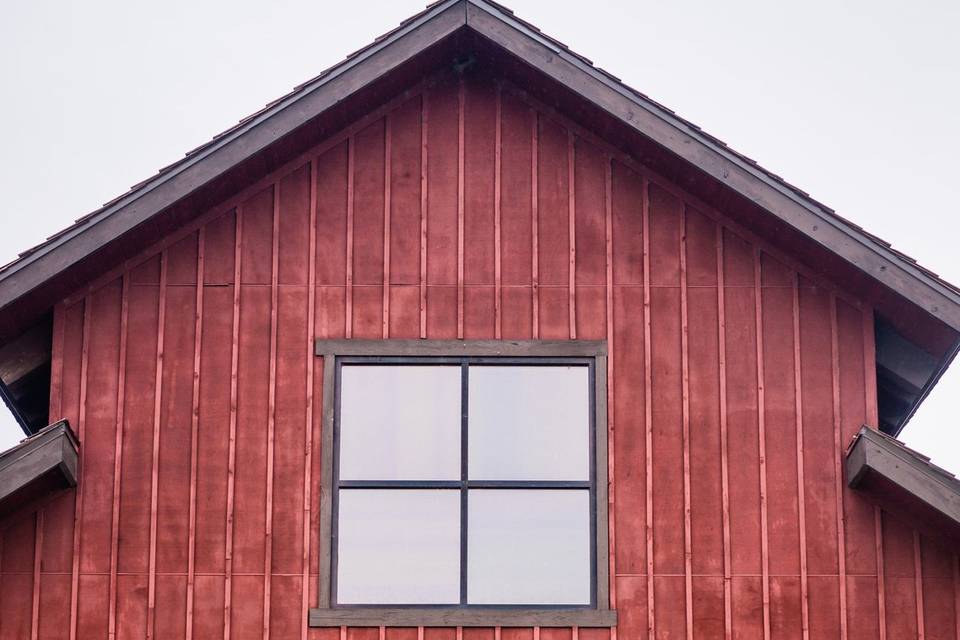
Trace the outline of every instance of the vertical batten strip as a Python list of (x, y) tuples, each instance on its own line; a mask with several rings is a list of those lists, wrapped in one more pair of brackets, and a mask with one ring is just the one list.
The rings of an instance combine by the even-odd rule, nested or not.
[(913, 551), (914, 569), (916, 616), (917, 628), (917, 640), (924, 640), (925, 636), (923, 587), (923, 580), (920, 537), (919, 531), (913, 529)]
[(42, 558), (44, 514), (44, 509), (42, 508), (36, 512), (35, 517), (34, 552), (32, 572), (32, 599), (31, 622), (31, 640), (37, 640), (39, 631), (40, 603), (41, 570)]
[(273, 184), (273, 200), (271, 284), (268, 402), (266, 468), (264, 562), (263, 569), (264, 578), (262, 631), (264, 640), (270, 640), (270, 618), (272, 589), (273, 519), (275, 436), (276, 412), (278, 315), (279, 301), (279, 245), (280, 223), (280, 181)]
[(193, 634), (196, 541), (197, 493), (199, 418), (200, 375), (203, 323), (205, 235), (206, 226), (201, 226), (198, 231), (197, 248), (195, 308), (194, 353), (191, 407), (191, 440), (188, 539), (188, 565), (187, 576), (185, 640), (192, 640)]
[(112, 515), (111, 527), (110, 570), (108, 593), (108, 639), (113, 640), (116, 634), (116, 612), (120, 505), (120, 499), (125, 407), (126, 356), (128, 336), (129, 298), (130, 274), (125, 272), (121, 277), (121, 318), (118, 366), (118, 387), (116, 405), (115, 442), (114, 457)]
[(834, 463), (838, 557), (840, 620), (840, 639), (847, 640), (847, 583), (845, 537), (845, 519), (843, 501), (843, 478), (841, 454), (843, 450), (841, 435), (839, 360), (837, 302), (836, 294), (831, 294), (830, 303), (832, 378), (832, 402), (834, 434)]
[(761, 561), (762, 583), (763, 631), (765, 640), (770, 639), (770, 595), (769, 550), (767, 496), (766, 444), (765, 433), (765, 381), (763, 327), (763, 320), (760, 249), (755, 246), (753, 251), (756, 340), (757, 382), (758, 388), (758, 444), (761, 528)]
[(953, 571), (954, 605), (954, 615), (956, 631), (956, 636), (957, 640), (960, 640), (960, 554), (954, 554)]
[[(75, 488), (75, 503), (73, 523), (71, 586), (70, 621), (70, 640), (76, 640), (77, 631), (80, 551), (80, 530), (83, 508), (84, 470), (85, 446), (80, 446), (77, 474), (77, 484)], [(91, 317), (91, 302), (89, 294), (83, 301), (84, 306), (81, 357), (80, 390), (77, 434), (80, 444), (84, 442), (85, 434), (87, 381)]]
[(532, 339), (539, 339), (539, 265), (538, 212), (539, 203), (538, 190), (539, 139), (539, 115), (536, 110), (531, 109), (532, 124), (531, 129), (531, 231), (532, 257), (531, 272), (532, 294)]
[[(886, 640), (887, 636), (885, 594), (885, 573), (883, 547), (883, 531), (882, 512), (879, 506), (874, 505), (874, 520), (876, 551), (877, 575), (878, 597), (878, 611), (880, 640)], [(958, 608), (958, 616), (960, 616), (960, 608)], [(960, 640), (960, 633), (958, 633), (958, 640)]]
[(168, 254), (165, 248), (160, 255), (160, 271), (156, 360), (153, 423), (153, 434), (151, 458), (151, 484), (149, 546), (147, 622), (146, 636), (148, 640), (154, 637), (155, 633), (156, 581), (157, 575), (157, 537), (159, 486), (159, 459), (164, 353), (165, 320), (166, 312), (166, 294), (168, 270)]
[(879, 425), (877, 398), (876, 350), (873, 307), (865, 307), (862, 312), (864, 359), (865, 406), (865, 413), (868, 426), (878, 429)]
[[(301, 620), (306, 620), (309, 612), (309, 585), (312, 479), (312, 441), (314, 398), (314, 367), (316, 358), (314, 341), (315, 321), (316, 241), (317, 211), (317, 188), (318, 174), (317, 159), (312, 159), (310, 163), (309, 210), (309, 235), (307, 315), (305, 343), (306, 356), (305, 430), (304, 439), (304, 471), (302, 517), (302, 572), (301, 595)], [(307, 640), (308, 625), (301, 625), (301, 640)]]
[(569, 262), (568, 269), (568, 289), (569, 331), (570, 339), (574, 340), (577, 336), (576, 327), (576, 215), (575, 192), (575, 138), (572, 131), (568, 131), (567, 150), (568, 211)]
[(654, 559), (653, 498), (653, 453), (652, 449), (653, 433), (652, 406), (651, 398), (652, 392), (651, 316), (651, 306), (649, 219), (649, 179), (643, 175), (642, 180), (642, 223), (643, 285), (644, 349), (645, 460), (645, 528), (647, 587), (647, 614), (648, 636), (655, 637)]
[(465, 103), (465, 89), (464, 80), (461, 75), (458, 82), (458, 142), (457, 187), (457, 339), (463, 339), (464, 335), (464, 211), (465, 204), (464, 179), (465, 151), (464, 147)]
[(354, 199), (355, 157), (355, 135), (351, 134), (348, 140), (347, 200), (346, 243), (346, 263), (345, 267), (346, 273), (345, 308), (345, 338), (352, 338), (353, 292), (353, 263), (354, 241)]
[(384, 195), (383, 218), (383, 274), (382, 297), (382, 335), (384, 339), (389, 338), (391, 260), (391, 211), (392, 137), (392, 120), (389, 112), (385, 115), (384, 164)]
[(803, 640), (809, 640), (809, 597), (806, 536), (805, 482), (804, 473), (805, 457), (801, 357), (799, 303), (799, 274), (792, 272), (792, 300), (794, 379), (795, 413), (797, 468), (797, 486), (799, 549), (801, 595), (801, 617)]
[(421, 96), (421, 129), (420, 152), (420, 287), (420, 338), (424, 340), (427, 336), (427, 245), (428, 211), (428, 134), (429, 118), (427, 89)]
[[(606, 333), (608, 346), (607, 369), (608, 479), (608, 494), (609, 606), (615, 610), (617, 601), (616, 566), (616, 544), (615, 473), (614, 368), (615, 346), (614, 335), (613, 266), (612, 207), (612, 159), (608, 156), (604, 156), (604, 169), (605, 251), (605, 284)], [(616, 640), (617, 634), (616, 625), (610, 628), (610, 640)]]
[(687, 208), (685, 203), (681, 212), (679, 257), (680, 261), (681, 359), (682, 428), (683, 466), (684, 528), (684, 573), (685, 595), (685, 619), (686, 639), (693, 640), (692, 543), (691, 498), (690, 426), (689, 359), (688, 286), (687, 259)]
[(49, 409), (49, 419), (51, 423), (59, 419), (62, 414), (63, 359), (65, 327), (65, 308), (60, 302), (54, 306), (51, 354), (51, 375)]
[(241, 251), (243, 213), (242, 204), (235, 211), (234, 280), (231, 346), (230, 402), (226, 508), (224, 570), (224, 640), (231, 640), (231, 631), (233, 553), (236, 447), (238, 394), (239, 329), (240, 315), (242, 249)]
[[(862, 311), (862, 326), (864, 357), (865, 415), (868, 426), (879, 429), (876, 368), (876, 349), (873, 307), (864, 307)], [(877, 575), (878, 618), (879, 640), (887, 640), (886, 616), (885, 581), (883, 562), (882, 512), (878, 505), (873, 506), (875, 538), (875, 547)], [(960, 600), (956, 608), (957, 620), (957, 640), (960, 640)]]
[(501, 232), (501, 191), (502, 151), (502, 87), (498, 81), (495, 91), (495, 133), (494, 172), (494, 259), (495, 281), (495, 339), (500, 340), (502, 336), (502, 279)]
[(732, 637), (731, 540), (729, 502), (729, 470), (726, 383), (726, 336), (725, 313), (725, 283), (723, 227), (716, 225), (717, 270), (718, 338), (719, 399), (719, 408), (721, 447), (721, 484), (723, 563), (724, 637), (728, 640)]

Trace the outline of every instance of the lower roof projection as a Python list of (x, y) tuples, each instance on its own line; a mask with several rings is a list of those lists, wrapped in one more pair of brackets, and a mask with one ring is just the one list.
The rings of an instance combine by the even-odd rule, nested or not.
[(483, 64), (584, 124), (665, 176), (683, 176), (684, 188), (729, 213), (732, 219), (868, 301), (876, 311), (881, 428), (897, 434), (960, 349), (960, 290), (744, 155), (608, 73), (499, 4), (483, 0), (441, 0), (374, 41), (127, 191), (0, 269), (0, 391), (28, 434), (46, 424), (45, 400), (49, 386), (50, 310), (58, 300), (151, 245), (157, 237), (173, 230), (298, 151), (344, 127), (357, 111), (384, 102), (433, 69)]

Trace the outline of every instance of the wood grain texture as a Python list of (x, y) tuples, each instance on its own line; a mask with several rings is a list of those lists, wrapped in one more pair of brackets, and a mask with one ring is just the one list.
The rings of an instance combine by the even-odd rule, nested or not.
[[(937, 636), (958, 626), (945, 612), (960, 595), (955, 568), (938, 572), (929, 554), (936, 544), (920, 526), (883, 511), (846, 487), (836, 463), (860, 423), (877, 423), (871, 306), (732, 221), (717, 203), (702, 203), (579, 123), (481, 71), (419, 84), (270, 175), (264, 175), (142, 255), (79, 289), (55, 309), (50, 410), (71, 420), (81, 438), (81, 486), (46, 503), (43, 513), (0, 523), (0, 637), (262, 637), (338, 638), (433, 639), (516, 639), (723, 637), (848, 638)], [(309, 611), (330, 598), (319, 569), (329, 558), (329, 531), (321, 528), (331, 498), (318, 490), (332, 463), (332, 441), (320, 425), (333, 403), (325, 354), (333, 348), (383, 354), (456, 345), (458, 336), (479, 340), (485, 354), (501, 353), (507, 343), (560, 354), (579, 344), (605, 359), (607, 416), (608, 606), (617, 608), (617, 627), (602, 630), (574, 617), (486, 620), (396, 618), (336, 620), (330, 629), (308, 628)]]

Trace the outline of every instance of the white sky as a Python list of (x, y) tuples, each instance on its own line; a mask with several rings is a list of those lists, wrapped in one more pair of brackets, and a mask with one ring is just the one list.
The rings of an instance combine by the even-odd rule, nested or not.
[[(956, 149), (960, 142), (960, 3), (950, 0), (918, 2), (809, 0), (801, 3), (773, 3), (761, 0), (593, 1), (589, 3), (507, 0), (511, 9), (598, 64), (756, 160), (954, 282), (960, 282), (960, 187)], [(374, 38), (423, 7), (424, 0), (354, 2), (218, 0), (167, 0), (161, 4), (114, 0), (9, 2), (0, 29), (0, 264), (99, 205)], [(901, 437), (945, 467), (960, 473), (960, 367), (948, 372)], [(0, 450), (21, 438), (14, 420), (0, 410)]]

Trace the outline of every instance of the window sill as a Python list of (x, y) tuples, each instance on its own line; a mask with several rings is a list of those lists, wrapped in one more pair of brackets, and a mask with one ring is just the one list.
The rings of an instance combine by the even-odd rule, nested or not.
[(601, 610), (593, 609), (461, 608), (357, 608), (310, 609), (309, 614), (309, 627), (359, 626), (365, 627), (378, 626), (409, 627), (421, 626), (440, 627), (460, 626), (464, 627), (525, 626), (557, 627), (614, 627), (617, 622), (617, 611), (608, 609)]

